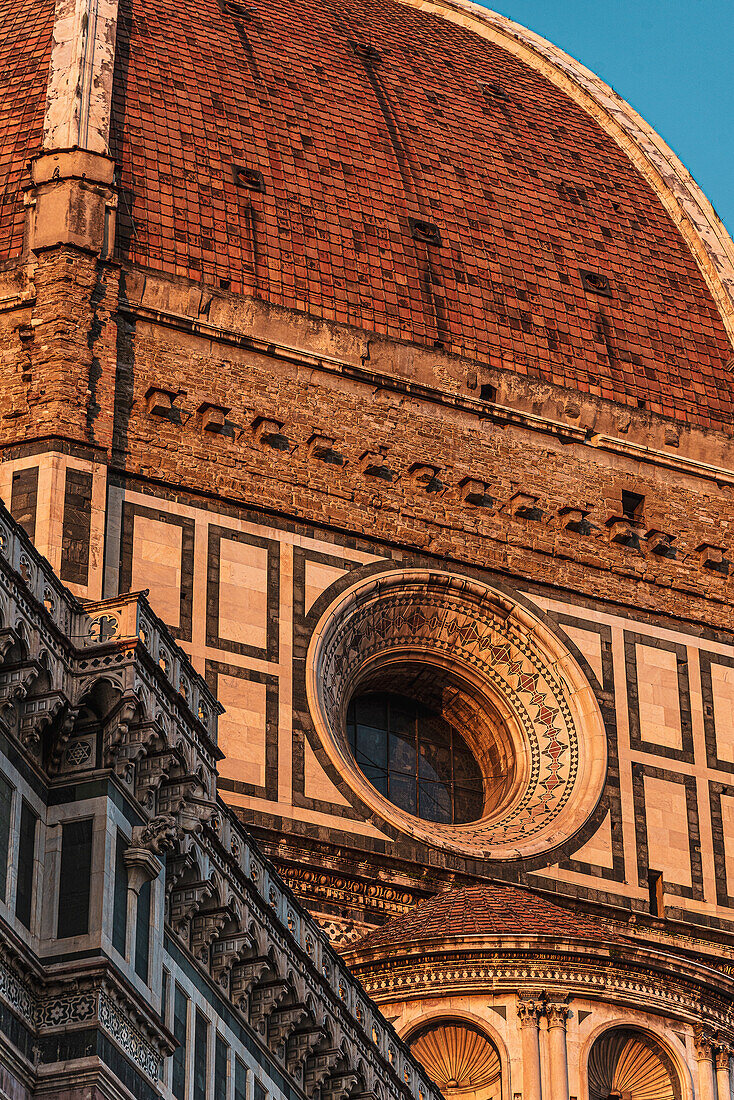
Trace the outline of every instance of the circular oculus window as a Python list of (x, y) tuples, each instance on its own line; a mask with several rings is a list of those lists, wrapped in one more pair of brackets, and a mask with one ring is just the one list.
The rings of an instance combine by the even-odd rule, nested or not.
[(316, 731), (328, 756), (359, 800), (396, 828), (418, 839), (478, 857), (519, 858), (547, 850), (570, 838), (585, 823), (599, 800), (606, 772), (606, 734), (593, 690), (571, 653), (539, 617), (483, 584), (455, 574), (417, 571), (389, 571), (365, 579), (340, 594), (324, 612), (315, 628), (307, 654), (307, 696)]

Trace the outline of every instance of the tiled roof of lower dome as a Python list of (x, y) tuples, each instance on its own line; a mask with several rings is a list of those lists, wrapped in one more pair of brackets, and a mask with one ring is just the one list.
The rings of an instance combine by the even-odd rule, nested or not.
[(552, 936), (557, 938), (614, 939), (617, 934), (600, 921), (571, 908), (564, 908), (533, 892), (517, 886), (494, 883), (442, 893), (421, 903), (408, 913), (395, 918), (349, 947), (348, 955), (379, 949), (488, 937)]
[[(723, 367), (732, 352), (720, 316), (690, 251), (657, 197), (617, 143), (578, 105), (534, 69), (471, 31), (391, 0), (244, 0), (122, 0), (120, 13), (112, 144), (123, 174), (118, 241), (123, 258), (398, 339), (434, 346), (523, 374), (696, 423), (729, 427), (734, 414), (730, 377)], [(584, 287), (582, 271), (608, 279), (610, 295)], [(237, 178), (236, 166), (262, 173), (260, 177)]]

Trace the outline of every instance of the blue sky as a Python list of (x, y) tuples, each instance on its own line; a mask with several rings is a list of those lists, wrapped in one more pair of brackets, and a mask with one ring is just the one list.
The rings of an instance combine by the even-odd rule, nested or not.
[(555, 43), (605, 80), (651, 124), (685, 164), (716, 209), (730, 234), (734, 236), (734, 0), (498, 0), (485, 4)]

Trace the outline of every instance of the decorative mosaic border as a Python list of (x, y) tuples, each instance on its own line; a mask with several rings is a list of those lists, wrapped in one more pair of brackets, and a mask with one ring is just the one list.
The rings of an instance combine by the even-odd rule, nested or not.
[[(562, 643), (555, 654), (552, 632), (516, 603), (514, 613), (510, 602), (482, 584), (448, 573), (424, 570), (388, 571), (382, 566), (379, 579), (365, 580), (364, 592), (348, 584), (340, 608), (335, 606), (330, 620), (321, 621), (306, 662), (310, 686), (308, 702), (323, 738), (339, 743), (344, 697), (360, 667), (381, 654), (410, 653), (460, 666), (478, 684), (493, 685), (495, 698), (504, 699), (524, 732), (525, 748), (531, 756), (530, 776), (521, 797), (499, 820), (457, 827), (430, 825), (387, 804), (378, 794), (371, 801), (366, 782), (355, 781), (350, 801), (357, 806), (363, 798), (385, 821), (417, 840), (488, 858), (520, 858), (533, 854), (533, 846), (550, 827), (555, 827), (554, 843), (560, 843), (563, 826), (555, 823), (576, 790), (580, 760), (580, 738), (566, 694), (583, 686), (588, 698), (591, 691), (587, 679), (579, 672), (579, 686), (572, 688), (559, 678), (556, 662), (563, 654)], [(583, 819), (569, 826), (574, 833), (588, 818), (586, 806), (593, 796), (587, 782), (583, 791)], [(587, 755), (594, 774), (600, 769), (602, 758), (597, 744)], [(600, 717), (595, 736), (603, 739), (602, 753), (606, 754), (606, 734)], [(335, 761), (345, 757), (345, 749), (334, 749)]]

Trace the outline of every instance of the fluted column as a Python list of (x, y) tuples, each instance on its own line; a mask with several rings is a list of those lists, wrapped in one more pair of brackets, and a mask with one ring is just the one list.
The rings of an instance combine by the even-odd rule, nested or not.
[(542, 1001), (530, 1000), (519, 1000), (517, 1008), (521, 1029), (523, 1064), (523, 1100), (542, 1100), (541, 1071), (539, 1035), (539, 1019), (543, 1009)]
[(730, 1079), (730, 1059), (731, 1051), (728, 1046), (719, 1046), (716, 1051), (715, 1059), (718, 1100), (730, 1100), (731, 1096)]
[(699, 1100), (715, 1100), (713, 1053), (713, 1044), (709, 1037), (700, 1032), (696, 1035), (695, 1042), (696, 1056), (698, 1063)]
[(545, 1009), (548, 1031), (548, 1044), (551, 1100), (569, 1100), (567, 1045), (566, 1040), (566, 1023), (569, 1011), (567, 1005), (562, 1002), (546, 1002)]

